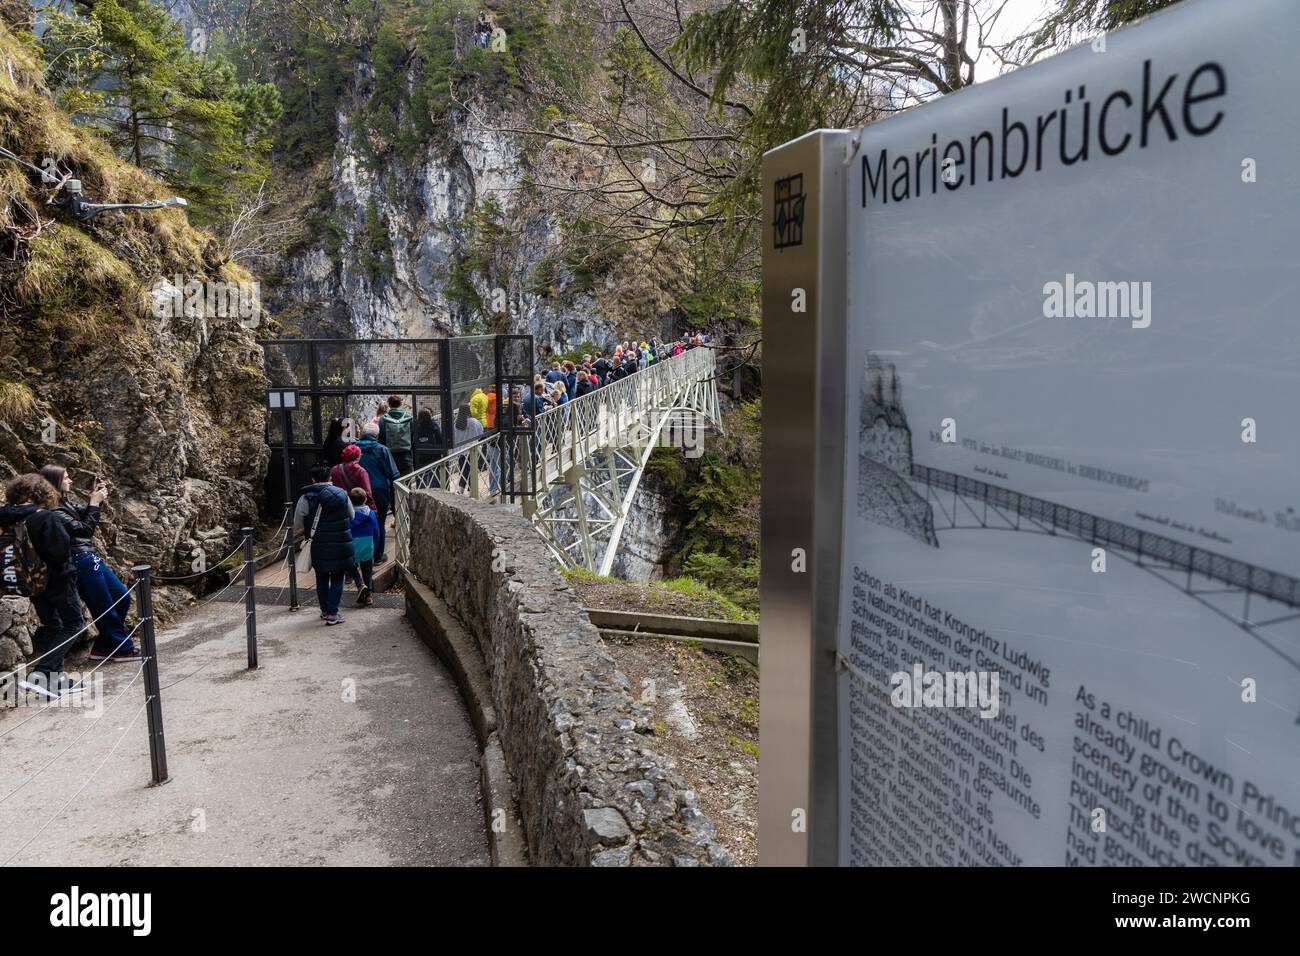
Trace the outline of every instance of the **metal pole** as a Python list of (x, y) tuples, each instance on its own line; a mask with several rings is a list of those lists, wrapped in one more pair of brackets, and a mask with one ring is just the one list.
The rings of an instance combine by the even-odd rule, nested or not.
[(290, 415), (288, 409), (282, 408), (282, 451), (283, 465), (284, 497), (289, 500), (293, 495), (290, 462)]
[(142, 646), (144, 654), (144, 680), (152, 778), (151, 785), (158, 785), (169, 782), (160, 694), (151, 586), (151, 567), (147, 565), (136, 565), (132, 570), (136, 579)]
[(294, 502), (286, 502), (286, 508), (289, 512), (289, 517), (287, 521), (287, 547), (290, 603), (289, 610), (293, 612), (299, 610), (298, 593), (296, 571), (295, 536), (293, 513)]
[(244, 578), (246, 586), (245, 604), (246, 608), (246, 628), (248, 669), (258, 669), (256, 622), (255, 577), (253, 539), (253, 528), (241, 528), (244, 539)]

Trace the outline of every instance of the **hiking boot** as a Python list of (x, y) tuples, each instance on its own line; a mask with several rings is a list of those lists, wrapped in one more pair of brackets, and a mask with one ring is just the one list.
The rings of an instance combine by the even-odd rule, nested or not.
[(365, 607), (370, 606), (373, 602), (371, 597), (371, 593), (369, 588), (363, 585), (359, 591), (355, 606), (360, 607)]

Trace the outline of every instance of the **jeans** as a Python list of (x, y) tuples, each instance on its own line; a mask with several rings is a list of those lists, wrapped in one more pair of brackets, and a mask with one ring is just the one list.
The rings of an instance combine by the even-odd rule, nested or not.
[(346, 572), (346, 577), (359, 587), (363, 586), (373, 591), (373, 559), (367, 559), (356, 564)]
[(56, 675), (62, 672), (64, 660), (71, 639), (82, 629), (84, 621), (75, 573), (67, 577), (51, 580), (45, 591), (31, 599), (41, 623), (33, 636), (33, 648), (36, 661), (31, 671), (48, 675)]
[(323, 613), (329, 615), (338, 613), (345, 581), (346, 571), (341, 569), (326, 571), (316, 568), (316, 587), (318, 602)]
[(497, 444), (503, 439), (499, 438), (497, 442), (490, 444), (487, 448), (487, 467), (489, 478), (490, 492), (495, 495), (500, 489), (500, 452)]
[(82, 550), (72, 556), (77, 569), (77, 589), (90, 612), (92, 619), (97, 619), (98, 633), (93, 650), (98, 653), (132, 654), (135, 648), (126, 628), (126, 619), (131, 606), (131, 598), (127, 589), (105, 561), (93, 552)]
[(373, 497), (376, 503), (375, 510), (379, 531), (376, 542), (376, 549), (375, 560), (378, 561), (386, 556), (385, 546), (386, 542), (386, 521), (391, 504), (391, 497), (392, 493), (390, 487), (382, 490), (373, 490)]

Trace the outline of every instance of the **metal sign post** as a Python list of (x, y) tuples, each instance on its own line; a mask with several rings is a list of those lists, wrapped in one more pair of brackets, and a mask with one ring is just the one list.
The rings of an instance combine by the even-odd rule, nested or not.
[(764, 369), (761, 624), (762, 638), (759, 800), (759, 858), (762, 865), (802, 866), (810, 862), (810, 844), (835, 817), (833, 777), (827, 786), (812, 785), (814, 775), (834, 768), (834, 652), (814, 651), (814, 576), (832, 572), (838, 567), (838, 537), (813, 533), (828, 472), (821, 462), (843, 453), (828, 423), (842, 413), (842, 384), (818, 379), (822, 358), (841, 348), (844, 334), (844, 210), (846, 131), (815, 131), (764, 155), (763, 313), (765, 348), (781, 358)]
[(282, 421), (282, 455), (284, 486), (284, 497), (286, 501), (294, 500), (290, 463), (290, 413), (299, 407), (299, 393), (297, 389), (273, 389), (268, 392), (268, 408), (273, 411), (278, 409), (281, 413)]

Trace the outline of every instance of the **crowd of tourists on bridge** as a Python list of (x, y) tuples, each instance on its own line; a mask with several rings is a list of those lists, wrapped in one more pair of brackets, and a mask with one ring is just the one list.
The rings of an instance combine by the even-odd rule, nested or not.
[[(349, 441), (345, 419), (332, 420), (319, 461), (294, 510), (294, 529), (297, 540), (308, 539), (322, 619), (329, 625), (341, 623), (340, 605), (346, 580), (358, 587), (357, 607), (373, 604), (374, 568), (387, 561), (388, 518), (394, 502), (394, 481), (414, 471), (416, 460), (431, 461), (491, 433), (516, 415), (515, 424), (525, 425), (538, 416), (685, 351), (711, 342), (707, 333), (688, 333), (670, 343), (655, 337), (622, 340), (609, 354), (584, 354), (580, 361), (555, 361), (535, 375), (532, 393), (515, 401), (497, 396), (494, 386), (475, 390), (454, 411), (449, 443), (430, 408), (423, 406), (413, 418), (399, 395), (390, 396), (363, 427), (360, 439)], [(484, 459), (492, 492), (498, 490), (500, 462), (495, 446), (490, 446)], [(471, 482), (469, 460), (464, 461), (456, 477), (461, 491)]]
[(572, 401), (666, 359), (678, 356), (687, 350), (710, 342), (709, 336), (704, 332), (684, 334), (681, 339), (666, 343), (653, 336), (638, 343), (634, 338), (620, 343), (609, 356), (584, 354), (580, 362), (567, 360), (553, 362), (549, 370), (535, 374), (532, 393), (522, 403), (524, 416), (531, 418)]

